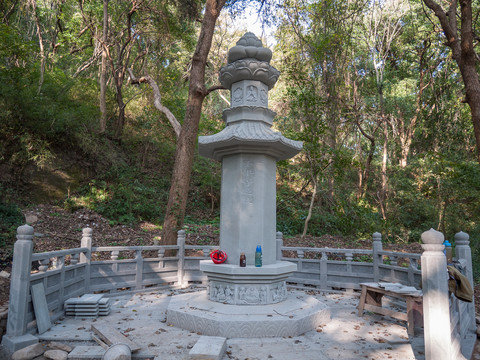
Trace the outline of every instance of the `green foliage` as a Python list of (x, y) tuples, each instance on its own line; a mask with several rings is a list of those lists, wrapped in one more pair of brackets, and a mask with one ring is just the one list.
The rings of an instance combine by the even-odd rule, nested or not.
[(91, 122), (97, 117), (97, 110), (89, 100), (93, 100), (86, 92), (93, 87), (84, 81), (82, 85), (76, 88), (79, 93), (74, 91), (76, 84), (66, 77), (62, 71), (55, 69), (45, 73), (42, 87), (39, 93), (39, 64), (34, 61), (31, 52), (33, 48), (32, 43), (24, 40), (9, 27), (2, 24), (0, 28), (0, 73), (0, 141), (0, 161), (8, 163), (13, 166), (22, 168), (30, 162), (42, 167), (51, 162), (54, 157), (52, 146), (71, 144), (84, 129), (92, 129), (96, 126)]
[[(4, 202), (1, 198), (0, 201), (0, 269), (7, 264), (13, 253), (13, 245), (15, 241), (16, 230), (18, 226), (22, 225), (24, 222), (24, 217), (20, 209), (17, 204)], [(1, 186), (0, 185), (0, 190), (3, 190)]]
[(92, 180), (88, 185), (79, 190), (79, 194), (69, 198), (65, 201), (64, 206), (68, 209), (73, 210), (79, 207), (85, 207), (93, 210), (105, 216), (113, 224), (131, 224), (141, 221), (146, 221), (159, 222), (166, 204), (168, 192), (168, 183), (162, 178), (150, 178), (136, 169), (130, 166), (122, 166), (113, 168), (97, 180)]
[(199, 216), (205, 216), (209, 208), (212, 215), (216, 213), (220, 206), (221, 169), (221, 163), (196, 155), (194, 161), (191, 178), (191, 183), (189, 195), (189, 199), (187, 205), (187, 212), (191, 214), (193, 218), (199, 218)]
[[(378, 231), (390, 242), (419, 242), (421, 233), (431, 227), (441, 230), (450, 241), (459, 230), (470, 233), (473, 254), (480, 259), (480, 168), (474, 159), (475, 144), (469, 109), (464, 103), (460, 73), (441, 37), (417, 2), (410, 2), (411, 9), (402, 18), (387, 11), (388, 2), (342, 1), (302, 1), (288, 0), (278, 7), (262, 2), (264, 11), (277, 26), (273, 65), (281, 70), (279, 82), (270, 92), (270, 107), (278, 113), (273, 127), (290, 139), (303, 141), (304, 149), (296, 158), (278, 162), (277, 191), (277, 229), (290, 236), (303, 232), (315, 183), (317, 191), (307, 233), (318, 236), (328, 234), (363, 239)], [(132, 4), (128, 1), (109, 2), (109, 49), (112, 61), (108, 68), (107, 110), (108, 122), (106, 134), (98, 134), (99, 69), (100, 61), (96, 39), (102, 34), (103, 3), (66, 0), (51, 6), (38, 2), (37, 11), (44, 41), (45, 71), (41, 82), (41, 55), (33, 15), (29, 8), (18, 6), (0, 26), (0, 164), (3, 176), (21, 190), (27, 177), (21, 176), (33, 167), (54, 168), (66, 154), (89, 174), (87, 183), (63, 202), (70, 211), (85, 206), (104, 215), (113, 223), (127, 224), (145, 220), (159, 223), (164, 215), (177, 140), (168, 121), (153, 105), (151, 89), (145, 84), (131, 87), (126, 78), (120, 86), (115, 78), (124, 65), (131, 66), (137, 78), (148, 74), (159, 84), (163, 104), (182, 122), (185, 115), (189, 73), (198, 30), (195, 20), (203, 3), (196, 0), (142, 2), (132, 14), (130, 28), (125, 21)], [(192, 232), (209, 222), (219, 224), (221, 164), (195, 155), (186, 218)], [(206, 72), (206, 87), (218, 84), (218, 69), (225, 64), (227, 51), (240, 36), (226, 18), (218, 23)], [(210, 93), (203, 104), (199, 135), (215, 134), (224, 127), (222, 116), (229, 94), (225, 91)], [(388, 48), (378, 39), (370, 38), (373, 5), (386, 7), (378, 25), (379, 34), (393, 23), (402, 26)], [(8, 196), (0, 206), (3, 233), (10, 239), (20, 217)], [(125, 104), (125, 124), (122, 138), (112, 141), (110, 136), (119, 112), (117, 98), (121, 94)], [(387, 178), (386, 214), (382, 217), (379, 195), (383, 175)], [(247, 1), (228, 1), (229, 12), (240, 13)], [(409, 135), (407, 166), (398, 166)], [(383, 148), (386, 139), (387, 171), (382, 174)], [(119, 61), (121, 51), (131, 50), (129, 57)], [(12, 6), (10, 1), (1, 10), (4, 17)], [(369, 177), (360, 189), (360, 174), (364, 178), (368, 169)], [(127, 30), (135, 31), (135, 37), (129, 37)], [(372, 56), (382, 60), (374, 64)], [(480, 276), (480, 264), (475, 273)]]

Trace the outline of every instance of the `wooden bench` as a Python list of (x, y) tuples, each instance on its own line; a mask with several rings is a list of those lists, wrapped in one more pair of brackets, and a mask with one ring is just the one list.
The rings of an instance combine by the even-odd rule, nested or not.
[[(423, 297), (421, 293), (407, 293), (397, 292), (394, 290), (387, 290), (379, 285), (378, 283), (362, 283), (361, 286), (362, 291), (358, 308), (358, 316), (363, 316), (364, 309), (365, 310), (392, 317), (396, 319), (406, 321), (408, 334), (413, 336), (415, 327), (423, 327)], [(405, 300), (407, 309), (406, 313), (384, 308), (382, 306), (382, 299), (384, 295)]]

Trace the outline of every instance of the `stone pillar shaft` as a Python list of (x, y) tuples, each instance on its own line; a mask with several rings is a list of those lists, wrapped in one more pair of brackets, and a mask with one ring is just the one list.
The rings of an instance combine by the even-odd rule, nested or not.
[(232, 264), (238, 264), (241, 251), (246, 253), (247, 265), (254, 265), (255, 250), (257, 245), (261, 245), (263, 250), (263, 265), (273, 264), (276, 260), (276, 215), (275, 211), (276, 195), (275, 179), (276, 171), (276, 160), (266, 155), (238, 154), (237, 155), (225, 156), (222, 163), (222, 188), (220, 230), (220, 246), (229, 256), (227, 263)]

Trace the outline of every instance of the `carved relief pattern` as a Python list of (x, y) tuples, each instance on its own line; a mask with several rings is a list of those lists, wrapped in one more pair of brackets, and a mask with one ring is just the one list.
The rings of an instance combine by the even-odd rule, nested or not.
[(249, 102), (255, 103), (257, 101), (258, 97), (258, 89), (257, 87), (253, 85), (248, 85), (246, 91), (247, 89), (247, 92), (246, 101)]
[(243, 89), (240, 87), (239, 87), (233, 91), (232, 96), (233, 103), (240, 103), (243, 99)]
[(228, 304), (247, 305), (272, 304), (286, 300), (287, 296), (287, 291), (285, 281), (272, 284), (261, 284), (257, 285), (245, 284), (229, 284), (210, 281), (209, 286), (209, 300)]
[(267, 105), (268, 101), (268, 92), (264, 89), (263, 88), (260, 92), (260, 100), (262, 104)]
[(210, 297), (209, 295), (210, 300), (229, 304), (234, 304), (234, 292), (235, 290), (233, 286), (215, 283), (214, 284), (210, 284)]
[(242, 203), (247, 204), (253, 204), (254, 200), (254, 179), (255, 171), (254, 166), (252, 160), (243, 160), (242, 165), (242, 183), (241, 181), (242, 186), (241, 193)]

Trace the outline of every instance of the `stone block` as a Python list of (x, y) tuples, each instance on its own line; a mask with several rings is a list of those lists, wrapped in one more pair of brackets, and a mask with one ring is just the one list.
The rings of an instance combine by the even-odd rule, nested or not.
[(38, 338), (30, 334), (24, 334), (26, 335), (18, 336), (14, 336), (4, 335), (2, 339), (2, 345), (10, 352), (14, 352), (25, 347), (33, 344), (38, 343)]
[(31, 292), (33, 303), (36, 321), (37, 325), (38, 333), (41, 334), (51, 328), (50, 313), (49, 315), (48, 305), (46, 300), (45, 291), (43, 283), (38, 283), (31, 286)]
[[(77, 346), (69, 353), (68, 360), (91, 360), (102, 359), (106, 351), (102, 347), (98, 346)], [(132, 354), (132, 359), (135, 360), (151, 359), (156, 358), (154, 354), (147, 350), (141, 350)]]
[(222, 337), (202, 336), (200, 338), (191, 350), (190, 349), (188, 360), (221, 360), (226, 350), (226, 338)]
[(44, 356), (45, 358), (53, 360), (67, 360), (68, 358), (68, 352), (61, 350), (58, 349), (54, 350), (49, 350), (45, 351)]
[(65, 351), (68, 353), (72, 351), (73, 349), (72, 347), (66, 344), (58, 342), (52, 341), (48, 343), (48, 347), (53, 350), (56, 349)]
[(12, 354), (12, 360), (30, 360), (35, 358), (43, 354), (45, 350), (45, 346), (44, 345), (40, 343), (36, 343), (25, 347), (16, 351)]

